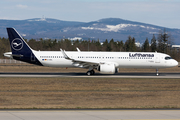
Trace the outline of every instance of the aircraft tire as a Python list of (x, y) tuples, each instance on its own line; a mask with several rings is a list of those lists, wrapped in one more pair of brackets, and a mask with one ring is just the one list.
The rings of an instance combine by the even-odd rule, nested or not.
[(92, 76), (93, 75), (95, 74), (95, 71), (93, 70), (90, 71)]
[(91, 71), (87, 71), (86, 75), (87, 74), (89, 77), (91, 75)]
[(93, 70), (89, 71), (88, 70), (86, 74), (88, 75), (88, 76), (96, 74), (95, 73), (95, 71)]

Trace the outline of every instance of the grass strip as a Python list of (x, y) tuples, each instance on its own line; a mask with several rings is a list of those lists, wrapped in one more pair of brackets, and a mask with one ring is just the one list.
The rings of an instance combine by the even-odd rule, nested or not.
[(156, 79), (122, 78), (0, 78), (0, 109), (15, 109), (13, 108), (30, 109), (57, 108), (64, 109), (73, 108), (71, 109), (82, 108), (136, 108), (180, 108), (180, 79)]

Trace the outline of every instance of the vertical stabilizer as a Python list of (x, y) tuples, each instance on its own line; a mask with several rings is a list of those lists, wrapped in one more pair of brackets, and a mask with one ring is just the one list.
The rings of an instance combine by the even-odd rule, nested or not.
[(24, 40), (17, 31), (13, 28), (7, 28), (8, 35), (9, 39), (12, 52), (12, 54), (17, 54), (17, 55), (21, 54), (22, 55), (32, 53), (32, 51), (30, 47), (28, 46)]
[[(12, 52), (12, 56), (14, 59), (26, 62), (36, 64), (40, 64), (41, 66), (41, 64), (37, 59), (34, 54), (32, 49), (29, 46), (24, 40), (18, 32), (13, 28), (7, 28), (7, 31), (9, 39)], [(32, 56), (34, 56), (34, 57), (33, 61), (32, 58), (31, 60)]]

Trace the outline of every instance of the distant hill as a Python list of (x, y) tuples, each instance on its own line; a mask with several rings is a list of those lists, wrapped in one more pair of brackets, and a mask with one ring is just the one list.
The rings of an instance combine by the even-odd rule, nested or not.
[[(145, 40), (147, 36), (150, 42), (151, 39), (153, 34), (158, 35), (159, 31), (164, 29), (166, 27), (162, 27), (154, 25), (137, 22), (130, 21), (117, 18), (111, 18), (101, 19), (97, 21), (87, 22), (89, 23), (80, 22), (68, 21), (64, 21), (53, 19), (48, 18), (44, 19), (40, 18), (34, 18), (36, 19), (20, 20), (0, 20), (0, 37), (7, 37), (6, 28), (7, 27), (14, 27), (23, 37), (28, 39), (35, 38), (35, 39), (40, 38), (49, 38), (53, 39), (70, 38), (76, 38), (74, 37), (85, 39), (93, 39), (103, 41), (107, 38), (109, 40), (113, 38), (115, 41), (118, 40), (122, 40), (126, 41), (128, 36), (130, 35), (133, 37), (135, 37), (136, 41), (143, 43)], [(166, 28), (166, 30), (170, 33), (174, 40), (174, 44), (180, 44), (180, 29), (174, 29)]]
[[(21, 20), (0, 20), (0, 37), (7, 37), (6, 27), (14, 27), (20, 34), (24, 35), (24, 37), (29, 39), (34, 38), (43, 38), (42, 36), (46, 35), (46, 33), (54, 31), (60, 31), (61, 29), (74, 26), (74, 25), (83, 24), (83, 22), (64, 21), (53, 19), (47, 18), (41, 19), (43, 18), (33, 18), (35, 19)], [(50, 38), (52, 37), (50, 36), (46, 36)]]

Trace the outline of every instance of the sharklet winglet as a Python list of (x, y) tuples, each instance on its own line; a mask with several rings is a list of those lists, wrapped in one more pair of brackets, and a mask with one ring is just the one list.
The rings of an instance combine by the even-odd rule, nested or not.
[(78, 52), (81, 52), (79, 48), (77, 46), (76, 48)]
[(64, 52), (66, 51), (64, 51), (61, 49), (60, 49), (66, 60), (67, 59), (71, 60), (70, 56), (69, 58), (68, 55)]

